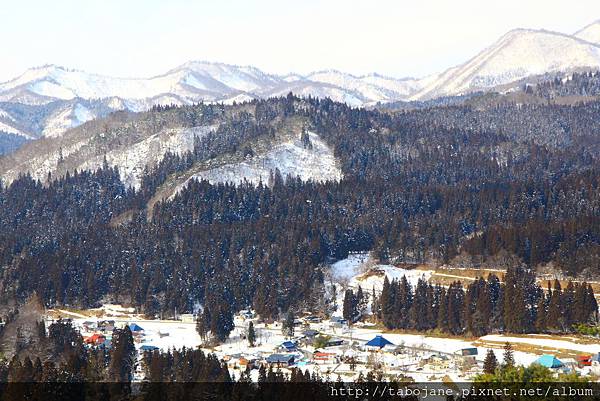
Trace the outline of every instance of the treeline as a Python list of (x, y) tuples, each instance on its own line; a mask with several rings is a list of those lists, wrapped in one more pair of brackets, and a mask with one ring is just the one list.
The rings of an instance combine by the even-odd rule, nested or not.
[(465, 287), (459, 282), (452, 283), (448, 288), (428, 283), (422, 277), (414, 287), (406, 278), (390, 281), (386, 278), (380, 296), (376, 298), (373, 308), (375, 315), (388, 329), (404, 329), (422, 331), (436, 331), (457, 335), (465, 334), (479, 337), (491, 333), (505, 332), (512, 333), (555, 333), (574, 332), (579, 324), (598, 323), (598, 307), (591, 284), (570, 282), (563, 291), (559, 281), (555, 281), (554, 288), (549, 287), (546, 292), (536, 283), (534, 274), (529, 270), (518, 267), (509, 269), (501, 282), (497, 276), (490, 274), (487, 279), (479, 278)]
[(555, 77), (555, 79), (542, 82), (535, 85), (526, 85), (523, 90), (527, 93), (548, 99), (554, 99), (559, 97), (572, 96), (586, 97), (591, 96), (596, 96), (600, 95), (600, 72), (590, 72), (574, 73), (570, 76), (566, 78)]
[(78, 331), (74, 329), (70, 321), (60, 320), (51, 324), (46, 331), (42, 322), (33, 342), (30, 337), (28, 342), (18, 347), (10, 360), (0, 360), (0, 383), (13, 382), (126, 382), (132, 381), (136, 356), (132, 333), (129, 328), (115, 329), (112, 334), (112, 345), (110, 350), (103, 348), (86, 348), (83, 344), (83, 339)]
[[(123, 186), (117, 169), (106, 165), (94, 172), (72, 172), (43, 185), (27, 175), (0, 189), (0, 292), (5, 298), (22, 300), (35, 291), (47, 305), (68, 304), (89, 307), (107, 300), (130, 304), (151, 315), (197, 310), (202, 304), (214, 318), (227, 305), (228, 314), (250, 306), (266, 319), (280, 316), (292, 307), (326, 310), (323, 279), (327, 263), (344, 258), (352, 251), (370, 251), (384, 263), (496, 263), (502, 254), (510, 255), (499, 268), (522, 263), (530, 268), (551, 263), (567, 275), (592, 278), (600, 276), (600, 197), (599, 184), (600, 104), (596, 102), (575, 106), (505, 105), (483, 110), (462, 106), (443, 107), (392, 114), (349, 107), (327, 100), (289, 96), (230, 107), (206, 105), (156, 109), (137, 117), (148, 119), (109, 133), (113, 136), (136, 128), (156, 129), (178, 123), (188, 126), (221, 122), (217, 132), (196, 142), (193, 153), (170, 155), (146, 174), (138, 190)], [(314, 183), (273, 174), (268, 183), (232, 185), (193, 181), (172, 199), (155, 204), (149, 217), (146, 204), (169, 176), (225, 152), (245, 152), (249, 140), (269, 138), (281, 123), (290, 118), (299, 119), (329, 143), (339, 160), (345, 177), (341, 182)]]

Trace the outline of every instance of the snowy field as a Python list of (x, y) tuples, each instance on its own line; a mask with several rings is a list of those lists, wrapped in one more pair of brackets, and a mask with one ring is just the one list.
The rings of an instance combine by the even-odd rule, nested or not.
[(551, 348), (559, 350), (569, 350), (588, 353), (600, 353), (600, 341), (595, 344), (581, 344), (573, 341), (569, 341), (566, 336), (564, 340), (559, 340), (541, 337), (541, 336), (532, 335), (525, 337), (515, 337), (500, 335), (488, 335), (480, 338), (481, 340), (486, 341), (499, 342), (522, 343)]

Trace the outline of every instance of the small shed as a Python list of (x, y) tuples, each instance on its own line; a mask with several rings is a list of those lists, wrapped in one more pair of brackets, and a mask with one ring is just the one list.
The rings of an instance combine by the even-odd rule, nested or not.
[(195, 318), (193, 314), (181, 314), (180, 316), (180, 320), (184, 323), (193, 323), (195, 322)]

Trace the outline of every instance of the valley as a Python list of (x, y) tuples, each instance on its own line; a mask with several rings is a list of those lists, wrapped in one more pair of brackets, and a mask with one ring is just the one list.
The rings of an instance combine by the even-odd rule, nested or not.
[[(408, 387), (432, 384), (457, 391), (506, 385), (517, 390), (553, 385), (594, 386), (600, 379), (600, 20), (585, 26), (576, 18), (540, 28), (542, 17), (525, 29), (497, 20), (446, 30), (423, 32), (422, 26), (395, 22), (380, 30), (368, 25), (339, 26), (354, 5), (344, 4), (326, 24), (338, 29), (324, 35), (319, 13), (292, 12), (297, 23), (278, 25), (275, 8), (260, 16), (259, 24), (247, 17), (257, 10), (247, 5), (234, 10), (246, 29), (232, 41), (235, 24), (209, 24), (211, 35), (188, 35), (186, 30), (203, 29), (204, 8), (192, 23), (150, 35), (155, 62), (144, 66), (144, 40), (128, 34), (108, 40), (120, 28), (107, 18), (100, 52), (122, 56), (88, 63), (78, 57), (80, 70), (53, 64), (31, 68), (0, 84), (0, 400), (43, 399), (84, 399), (154, 400), (188, 398), (226, 400), (331, 399), (333, 390)], [(436, 69), (418, 67), (421, 76), (400, 78), (376, 73), (342, 73), (343, 66), (364, 72), (368, 65), (389, 66), (383, 56), (407, 66), (419, 62), (405, 55), (424, 51), (426, 43), (435, 47)], [(144, 13), (149, 4), (131, 14), (149, 24), (159, 14), (162, 27), (173, 23), (171, 13)], [(229, 62), (186, 61), (208, 49)], [(454, 48), (462, 35), (482, 35), (475, 47)], [(83, 36), (72, 47), (87, 56), (95, 44)], [(364, 57), (361, 52), (385, 45), (378, 56)], [(271, 52), (268, 60), (251, 65), (265, 48)], [(63, 40), (46, 49), (54, 55)], [(299, 68), (281, 73), (281, 64)], [(443, 7), (437, 16), (448, 22)], [(125, 23), (140, 26), (129, 15)]]

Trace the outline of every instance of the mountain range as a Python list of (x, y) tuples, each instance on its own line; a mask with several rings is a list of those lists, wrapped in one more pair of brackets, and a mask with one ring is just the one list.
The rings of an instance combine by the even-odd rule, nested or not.
[(398, 79), (375, 74), (358, 76), (334, 70), (320, 71), (304, 75), (296, 74), (280, 75), (270, 74), (250, 66), (240, 66), (200, 61), (189, 62), (158, 76), (147, 78), (117, 78), (50, 65), (30, 69), (17, 78), (0, 84), (0, 135), (29, 140), (44, 137), (55, 137), (85, 122), (117, 110), (142, 111), (156, 105), (213, 102), (231, 103), (283, 95), (292, 92), (299, 96), (327, 97), (354, 106), (370, 106), (386, 102), (427, 100), (489, 90), (506, 91), (522, 85), (523, 80), (533, 80), (540, 76), (600, 68), (600, 19), (571, 35), (543, 30), (517, 29), (509, 32), (471, 59), (446, 71), (421, 78)]

